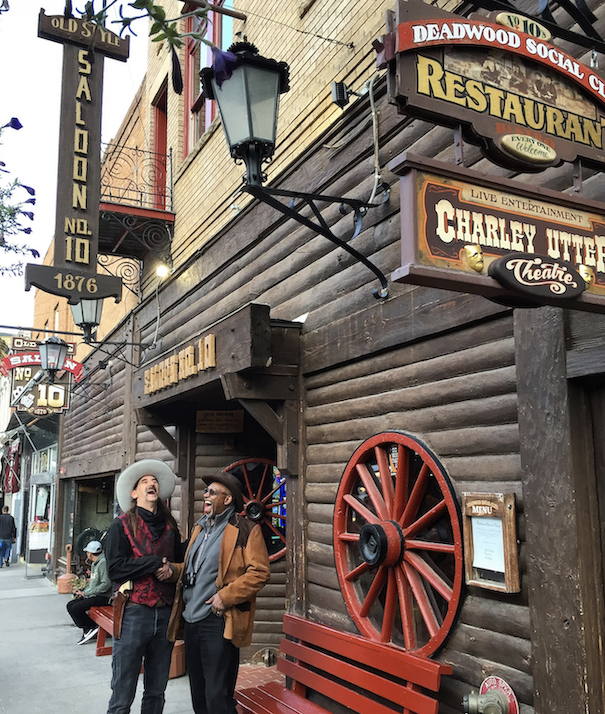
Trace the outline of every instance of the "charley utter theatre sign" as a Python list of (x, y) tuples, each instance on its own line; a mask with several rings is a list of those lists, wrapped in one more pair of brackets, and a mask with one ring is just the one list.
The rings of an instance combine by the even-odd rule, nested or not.
[(544, 189), (536, 190), (526, 185), (405, 153), (390, 164), (390, 169), (401, 176), (402, 265), (391, 277), (397, 281), (471, 292), (519, 306), (526, 300), (530, 304), (551, 304), (600, 312), (605, 311), (605, 204)]
[(583, 64), (548, 41), (550, 34), (536, 22), (508, 13), (494, 13), (486, 18), (464, 18), (416, 0), (399, 3), (399, 11), (391, 23), (391, 31), (376, 42), (379, 67), (390, 67), (390, 98), (406, 113), (432, 119), (441, 124), (461, 125), (469, 142), (479, 144), (486, 155), (500, 165), (536, 171), (581, 157), (587, 163), (600, 164), (605, 161), (605, 75)]

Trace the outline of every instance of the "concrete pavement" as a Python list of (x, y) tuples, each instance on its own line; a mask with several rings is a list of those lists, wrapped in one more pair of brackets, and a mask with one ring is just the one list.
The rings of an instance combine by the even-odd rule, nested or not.
[[(71, 596), (58, 594), (56, 589), (45, 577), (25, 578), (26, 568), (22, 563), (0, 569), (0, 714), (105, 714), (110, 694), (111, 656), (96, 657), (94, 642), (76, 646), (80, 632), (72, 623), (66, 611), (66, 604)], [(166, 692), (166, 704), (163, 714), (192, 714), (187, 675), (169, 681)], [(132, 708), (133, 714), (139, 712), (143, 681), (139, 681), (137, 696)], [(28, 575), (36, 574), (36, 568), (28, 567)]]

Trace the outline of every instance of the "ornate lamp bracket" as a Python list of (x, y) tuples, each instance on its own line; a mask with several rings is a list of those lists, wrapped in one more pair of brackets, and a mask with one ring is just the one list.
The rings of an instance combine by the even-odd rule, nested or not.
[[(382, 196), (383, 200), (379, 203), (368, 203), (357, 199), (329, 196), (319, 194), (303, 193), (280, 189), (270, 188), (259, 185), (246, 184), (240, 189), (277, 210), (287, 217), (323, 236), (355, 258), (374, 273), (380, 282), (381, 288), (373, 290), (373, 295), (378, 299), (386, 299), (389, 293), (387, 280), (383, 273), (369, 260), (358, 251), (333, 233), (321, 214), (316, 202), (339, 203), (341, 213), (346, 214), (348, 206), (354, 213), (354, 231), (349, 241), (357, 237), (361, 231), (363, 218), (367, 213), (369, 209), (383, 205), (388, 201), (390, 194), (390, 189), (386, 184), (382, 184)], [(316, 218), (316, 222), (300, 213), (305, 206), (309, 207)], [(286, 205), (275, 197), (291, 198), (290, 202)], [(294, 206), (297, 200), (301, 201), (298, 207)]]

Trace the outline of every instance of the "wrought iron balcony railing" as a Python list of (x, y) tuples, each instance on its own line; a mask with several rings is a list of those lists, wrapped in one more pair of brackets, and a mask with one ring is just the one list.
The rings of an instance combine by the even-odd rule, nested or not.
[(115, 144), (102, 144), (101, 189), (101, 201), (169, 211), (173, 211), (172, 160), (172, 149), (165, 155), (144, 150), (137, 147), (131, 147)]

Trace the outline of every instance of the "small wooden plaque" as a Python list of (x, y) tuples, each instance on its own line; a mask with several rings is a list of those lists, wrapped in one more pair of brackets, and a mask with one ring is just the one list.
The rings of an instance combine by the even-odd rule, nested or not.
[(462, 493), (462, 500), (466, 583), (487, 589), (510, 593), (519, 592), (520, 586), (516, 530), (515, 494)]
[(201, 410), (196, 412), (196, 432), (201, 433), (239, 433), (243, 432), (244, 426), (244, 410)]

